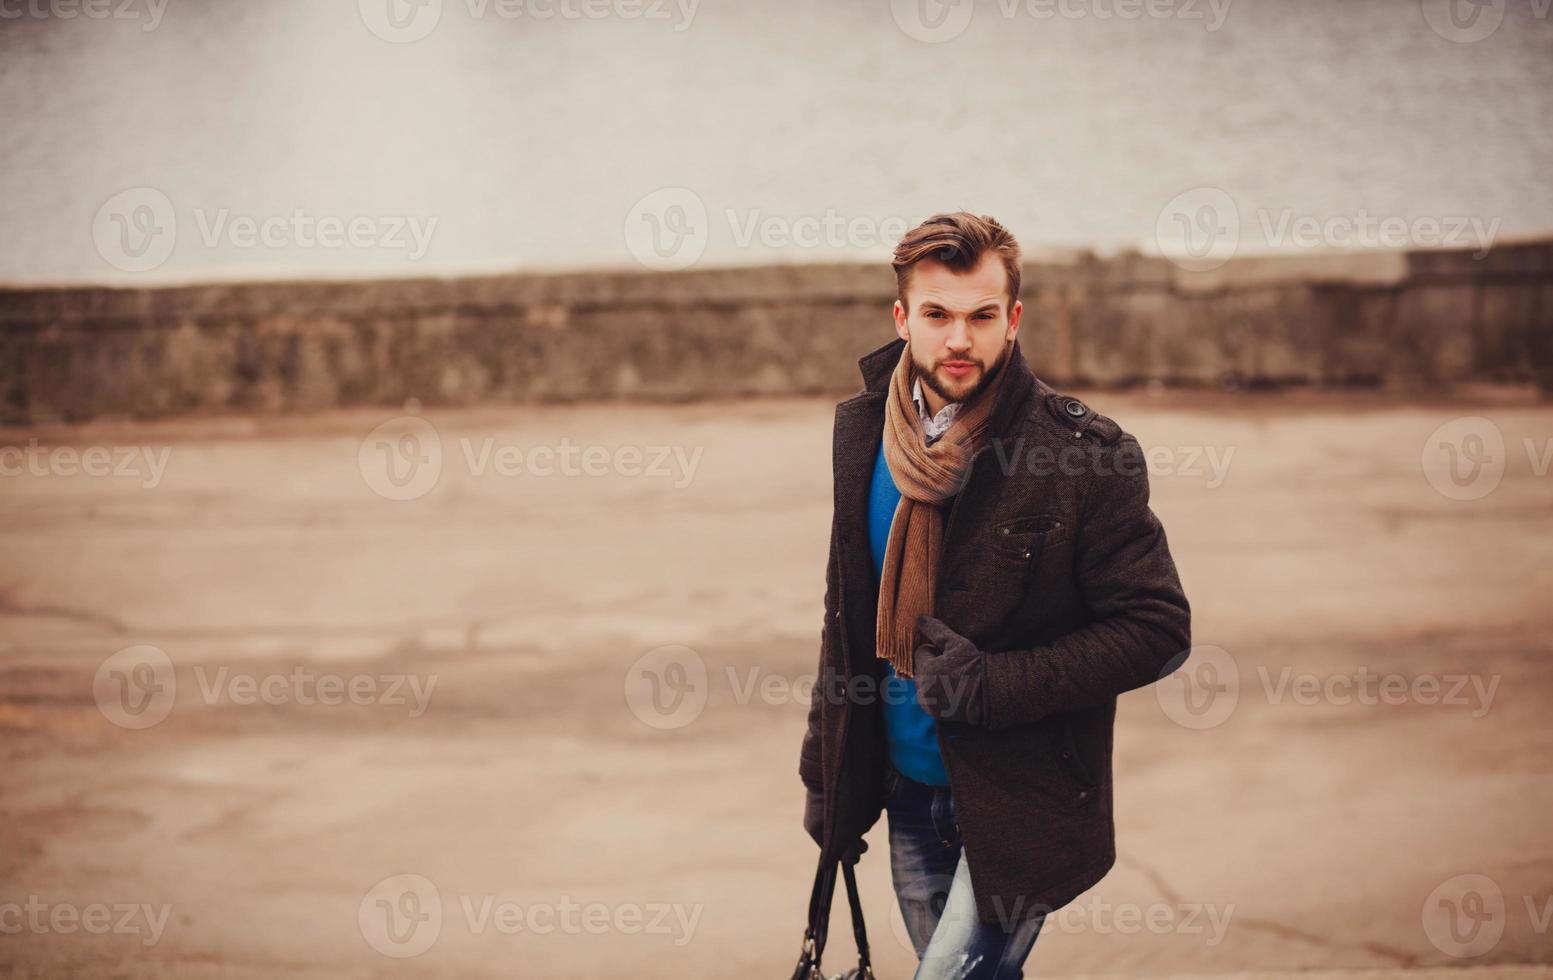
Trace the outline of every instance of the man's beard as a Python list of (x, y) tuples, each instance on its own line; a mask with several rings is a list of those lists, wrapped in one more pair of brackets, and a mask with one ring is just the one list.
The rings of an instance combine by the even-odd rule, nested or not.
[(970, 402), (995, 379), (999, 371), (1005, 364), (1012, 349), (1012, 343), (1006, 342), (990, 369), (978, 359), (969, 357), (947, 357), (938, 363), (952, 359), (971, 361), (978, 366), (977, 380), (972, 387), (962, 394), (958, 394), (946, 388), (940, 381), (936, 373), (936, 366), (925, 366), (917, 359), (915, 350), (911, 353), (913, 367), (924, 386), (933, 391), (947, 402)]

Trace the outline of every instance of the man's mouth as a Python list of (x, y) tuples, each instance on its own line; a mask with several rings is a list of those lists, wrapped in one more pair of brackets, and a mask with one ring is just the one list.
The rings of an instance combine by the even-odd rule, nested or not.
[(957, 379), (965, 377), (978, 366), (975, 361), (944, 361), (941, 366), (951, 377)]

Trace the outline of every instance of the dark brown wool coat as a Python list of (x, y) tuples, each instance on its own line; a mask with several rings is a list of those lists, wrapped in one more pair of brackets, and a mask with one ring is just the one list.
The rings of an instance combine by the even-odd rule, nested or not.
[[(1146, 463), (1137, 440), (1075, 399), (1060, 395), (1032, 374), (1016, 340), (1007, 367), (1013, 374), (993, 411), (989, 444), (974, 457), (963, 489), (948, 507), (933, 614), (986, 652), (991, 724), (981, 729), (950, 721), (936, 726), (982, 922), (1009, 922), (1056, 910), (1099, 881), (1115, 862), (1111, 764), (1116, 695), (1155, 681), (1175, 669), (1190, 644), (1189, 611), (1160, 523), (1149, 508)], [(837, 407), (833, 443), (835, 494), (818, 677), (801, 752), (800, 775), (805, 785), (824, 793), (824, 852), (838, 856), (880, 817), (887, 750), (878, 682), (885, 674), (874, 650), (876, 595), (866, 516), (870, 478), (882, 431), (887, 383), (905, 342), (897, 339), (859, 359), (865, 390)]]

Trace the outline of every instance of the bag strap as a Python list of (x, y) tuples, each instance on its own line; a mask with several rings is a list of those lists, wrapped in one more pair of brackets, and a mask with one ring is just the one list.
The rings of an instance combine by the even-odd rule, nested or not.
[(806, 930), (806, 945), (812, 946), (812, 959), (818, 963), (826, 944), (837, 862), (833, 860), (827, 862), (822, 858), (818, 867), (809, 905), (809, 924)]
[(858, 955), (858, 976), (864, 980), (873, 980), (869, 947), (859, 894), (852, 864), (841, 863), (850, 906), (855, 939)]
[(796, 977), (810, 970), (816, 976), (828, 937), (828, 929), (834, 890), (836, 868), (840, 865), (847, 891), (855, 940), (859, 956), (857, 976), (865, 980), (873, 980), (870, 953), (859, 893), (852, 864), (834, 859), (828, 861), (822, 856), (816, 873), (809, 906), (809, 924), (805, 932), (803, 951)]

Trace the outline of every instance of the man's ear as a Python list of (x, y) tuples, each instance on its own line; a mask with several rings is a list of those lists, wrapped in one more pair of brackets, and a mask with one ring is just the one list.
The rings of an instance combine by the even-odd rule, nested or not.
[(1009, 326), (1005, 341), (1012, 341), (1016, 336), (1022, 316), (1023, 305), (1021, 301), (1016, 300), (1011, 309), (1009, 319)]
[(893, 309), (893, 317), (897, 333), (900, 338), (909, 342), (909, 332), (906, 325), (906, 310), (898, 299), (894, 304)]

